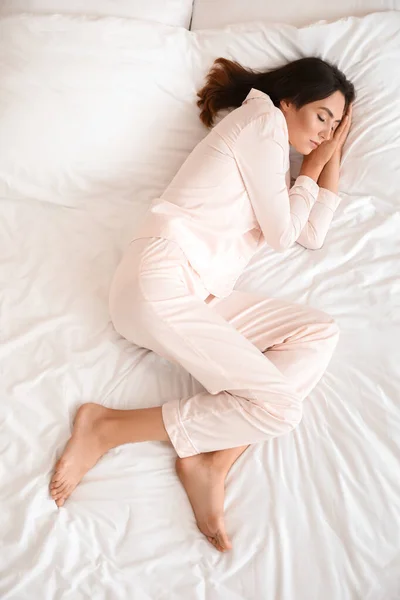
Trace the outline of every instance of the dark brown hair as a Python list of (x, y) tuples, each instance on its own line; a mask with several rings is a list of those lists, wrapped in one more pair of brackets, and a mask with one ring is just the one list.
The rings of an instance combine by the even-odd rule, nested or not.
[(216, 114), (223, 108), (239, 108), (252, 88), (257, 89), (269, 95), (274, 105), (278, 107), (283, 99), (293, 102), (297, 109), (308, 103), (326, 98), (338, 90), (345, 96), (345, 109), (354, 101), (355, 93), (354, 86), (336, 66), (318, 57), (306, 57), (289, 63), (272, 71), (257, 71), (245, 68), (238, 63), (224, 58), (216, 59), (206, 78), (206, 83), (197, 95), (199, 99), (197, 104), (201, 110), (200, 119), (208, 127), (212, 127)]

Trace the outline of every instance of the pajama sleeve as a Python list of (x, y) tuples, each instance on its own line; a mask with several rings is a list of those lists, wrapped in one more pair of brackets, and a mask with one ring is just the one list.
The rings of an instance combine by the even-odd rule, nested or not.
[(319, 188), (315, 181), (306, 176), (299, 176), (296, 180), (295, 184), (289, 191), (286, 182), (286, 165), (288, 161), (288, 153), (285, 149), (279, 135), (279, 125), (273, 115), (266, 113), (254, 119), (241, 130), (232, 148), (233, 155), (245, 186), (257, 220), (267, 244), (277, 251), (283, 251), (291, 246), (300, 236), (307, 224), (311, 210), (317, 199)]
[(324, 188), (319, 188), (317, 200), (313, 207), (308, 220), (297, 240), (298, 243), (306, 248), (315, 250), (321, 248), (324, 242), (335, 211), (339, 205), (341, 198), (331, 191)]

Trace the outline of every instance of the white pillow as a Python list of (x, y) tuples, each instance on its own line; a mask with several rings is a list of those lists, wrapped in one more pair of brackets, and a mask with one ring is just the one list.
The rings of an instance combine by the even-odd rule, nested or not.
[(364, 16), (373, 12), (400, 9), (399, 0), (335, 0), (335, 2), (324, 2), (320, 0), (286, 0), (282, 3), (275, 0), (235, 0), (195, 0), (193, 10), (191, 29), (218, 28), (231, 24), (260, 20), (268, 21), (272, 23), (285, 23), (297, 26), (303, 26), (323, 19), (331, 21), (350, 16)]
[(6, 17), (0, 20), (0, 53), (3, 63), (0, 78), (0, 194), (33, 197), (72, 206), (87, 196), (101, 193), (103, 197), (122, 195), (146, 202), (164, 189), (189, 152), (207, 132), (200, 122), (196, 105), (196, 93), (213, 61), (217, 56), (226, 56), (253, 68), (273, 68), (303, 56), (319, 55), (336, 63), (354, 83), (357, 93), (353, 126), (346, 144), (340, 188), (343, 193), (377, 197), (377, 202), (398, 203), (398, 175), (400, 171), (400, 105), (397, 92), (400, 88), (399, 49), (400, 13), (391, 12), (298, 29), (288, 25), (249, 24), (233, 26), (224, 30), (194, 32), (132, 20), (103, 18), (95, 20), (79, 17)]
[(1, 0), (0, 7), (0, 15), (25, 12), (40, 14), (77, 14), (95, 16), (108, 16), (123, 17), (147, 20), (174, 26), (189, 27), (192, 14), (192, 0), (152, 0), (148, 2), (141, 0)]
[(51, 17), (19, 15), (0, 18), (0, 53), (3, 62), (0, 81), (0, 194), (16, 197), (34, 197), (58, 204), (75, 205), (85, 198), (99, 194), (104, 198), (125, 196), (147, 202), (153, 194), (160, 193), (189, 151), (205, 133), (193, 106), (194, 84), (186, 57), (190, 55), (193, 35), (185, 29), (169, 27), (143, 21), (111, 18), (92, 19), (85, 17), (55, 15)]

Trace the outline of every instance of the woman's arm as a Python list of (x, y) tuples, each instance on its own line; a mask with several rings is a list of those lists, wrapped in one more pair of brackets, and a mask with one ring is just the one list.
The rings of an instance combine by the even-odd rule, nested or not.
[(267, 244), (277, 251), (283, 251), (289, 247), (297, 240), (308, 220), (311, 210), (317, 199), (319, 188), (316, 182), (323, 168), (319, 161), (307, 161), (308, 170), (300, 174), (292, 188), (288, 190), (286, 183), (286, 167), (288, 156), (288, 152), (274, 136), (275, 121), (270, 115), (264, 114), (254, 119), (242, 129), (232, 148), (236, 162), (248, 194), (256, 217)]
[(344, 144), (351, 126), (352, 110), (352, 105), (350, 105), (346, 113), (347, 121), (340, 136), (337, 146), (331, 158), (325, 165), (318, 180), (319, 191), (317, 200), (311, 212), (308, 220), (297, 241), (301, 245), (309, 249), (320, 249), (323, 245), (335, 211), (339, 205), (341, 200), (338, 194), (338, 189), (341, 157)]
[(313, 225), (309, 220), (310, 214), (321, 192), (317, 182), (325, 165), (332, 157), (344, 130), (346, 119), (338, 126), (332, 139), (322, 144), (305, 158), (299, 175), (293, 187), (288, 191), (286, 183), (286, 167), (288, 160), (288, 148), (282, 136), (281, 124), (277, 122), (274, 115), (265, 113), (255, 118), (241, 130), (232, 148), (234, 157), (252, 205), (256, 217), (267, 244), (277, 251), (284, 251), (299, 239), (306, 225), (310, 224), (309, 230)]
[(339, 193), (338, 192), (339, 175), (340, 165), (340, 152), (336, 152), (324, 167), (318, 180), (318, 184), (320, 188), (323, 188), (328, 190), (335, 194)]
[(318, 180), (319, 190), (317, 200), (311, 212), (308, 220), (297, 241), (300, 245), (313, 250), (320, 249), (323, 245), (334, 214), (342, 199), (337, 194), (338, 188), (340, 164), (340, 154), (336, 152), (324, 167)]

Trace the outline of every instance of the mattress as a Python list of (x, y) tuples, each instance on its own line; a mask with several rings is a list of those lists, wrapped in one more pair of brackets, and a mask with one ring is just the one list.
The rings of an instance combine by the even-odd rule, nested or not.
[(331, 21), (350, 16), (360, 17), (375, 12), (383, 11), (400, 10), (400, 0), (337, 0), (333, 2), (322, 2), (318, 0), (308, 0), (304, 3), (297, 0), (287, 0), (280, 2), (272, 0), (218, 0), (194, 0), (191, 29), (218, 28), (235, 23), (263, 20), (273, 23), (280, 22), (294, 25), (300, 27), (318, 21), (324, 20)]
[[(262, 22), (196, 32), (131, 19), (20, 15), (0, 18), (0, 299), (0, 394), (0, 513), (2, 537), (0, 595), (3, 600), (163, 599), (224, 600), (398, 600), (400, 580), (400, 469), (399, 350), (400, 323), (399, 232), (400, 117), (399, 90), (400, 14), (378, 13), (300, 29), (288, 25), (272, 26)], [(306, 401), (302, 424), (291, 434), (250, 448), (236, 463), (227, 478), (226, 519), (234, 550), (220, 555), (197, 529), (191, 507), (175, 474), (173, 449), (165, 443), (128, 444), (108, 452), (86, 476), (61, 510), (49, 497), (48, 486), (53, 466), (68, 439), (77, 408), (88, 400), (123, 409), (153, 406), (199, 390), (201, 386), (177, 366), (120, 338), (110, 323), (107, 304), (109, 285), (116, 267), (151, 199), (161, 193), (192, 149), (208, 133), (198, 118), (195, 95), (215, 57), (226, 56), (254, 68), (271, 68), (298, 57), (317, 53), (336, 62), (354, 82), (357, 92), (353, 126), (345, 147), (340, 184), (342, 199), (323, 248), (314, 252), (295, 245), (282, 255), (266, 248), (256, 255), (238, 283), (238, 288), (315, 306), (333, 315), (341, 329), (340, 342), (324, 377)]]

